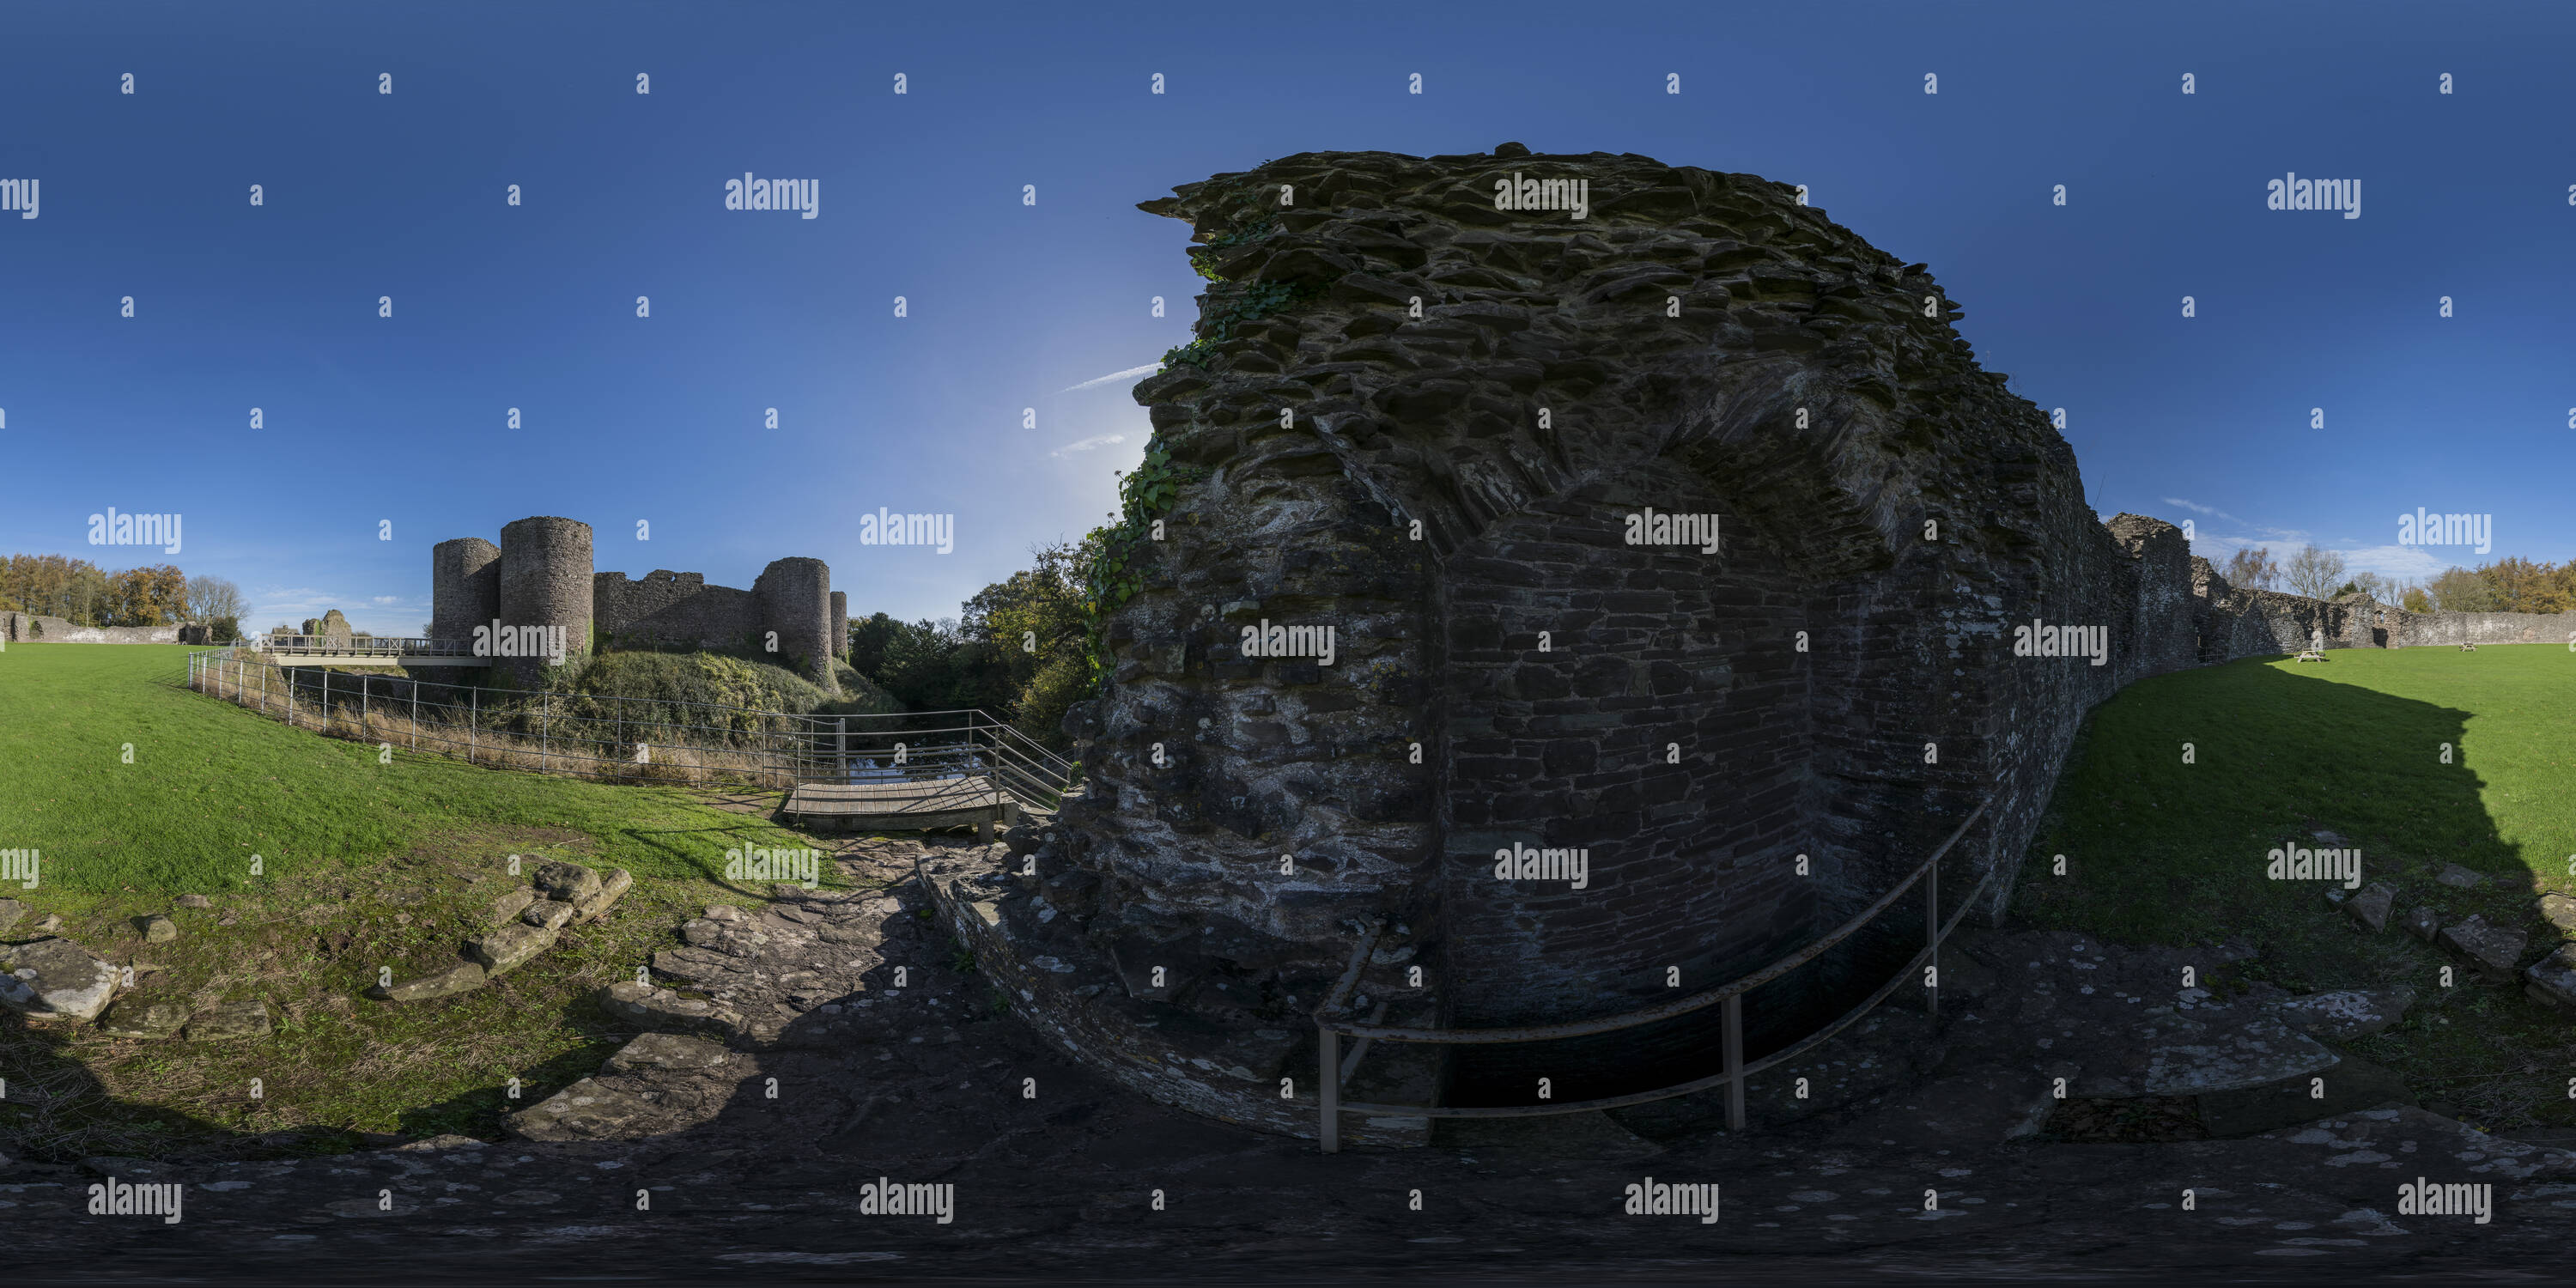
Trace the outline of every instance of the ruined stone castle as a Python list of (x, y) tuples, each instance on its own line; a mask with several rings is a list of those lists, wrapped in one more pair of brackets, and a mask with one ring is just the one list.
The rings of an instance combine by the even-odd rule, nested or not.
[[(615, 644), (749, 649), (774, 656), (825, 689), (838, 692), (830, 660), (847, 641), (846, 595), (830, 589), (830, 568), (820, 559), (793, 557), (771, 561), (748, 591), (706, 584), (702, 574), (655, 570), (637, 581), (620, 572), (595, 572), (591, 526), (565, 517), (527, 517), (503, 526), (499, 545), (472, 536), (441, 542), (432, 550), (433, 639), (469, 641), (477, 628), (499, 622), (509, 626), (561, 629), (570, 654)], [(506, 659), (507, 666), (533, 672), (541, 659)]]
[[(2331, 648), (2568, 636), (2564, 619), (2405, 614), (2356, 596), (2328, 603), (2230, 587), (2165, 521), (2089, 510), (2069, 445), (1953, 328), (1963, 313), (1926, 269), (1878, 251), (1776, 182), (1615, 154), (1537, 155), (1509, 144), (1492, 155), (1303, 154), (1184, 187), (1141, 208), (1190, 223), (1196, 262), (1212, 279), (1193, 346), (1135, 389), (1178, 476), (1162, 539), (1141, 543), (1144, 586), (1108, 622), (1114, 677), (1071, 721), (1090, 782), (1035, 851), (1038, 879), (1011, 890), (954, 889), (955, 921), (1029, 1021), (1114, 1075), (1167, 1101), (1288, 1132), (1314, 1131), (1312, 1011), (1371, 922), (1388, 930), (1357, 991), (1387, 1022), (1478, 1027), (1603, 1017), (1752, 972), (1849, 918), (1988, 802), (1945, 870), (1952, 903), (1989, 873), (1983, 908), (1998, 911), (2086, 711), (2134, 680), (2177, 669), (2300, 649), (2320, 630)], [(1558, 1064), (1557, 1098), (1662, 1085), (1619, 1078), (1671, 1054), (1712, 1070), (1707, 1027), (1673, 1022)], [(1354, 1099), (1420, 1098), (1467, 1075), (1437, 1047), (1371, 1055)], [(1278, 625), (1336, 627), (1331, 663), (1246, 646)], [(1808, 986), (1838, 1010), (1884, 979), (1857, 962)], [(1589, 209), (1527, 199), (1536, 183), (1577, 180)], [(1358, 1139), (1421, 1140), (1418, 1120), (1355, 1128)], [(1497, 867), (1529, 851), (1581, 858), (1573, 867)]]

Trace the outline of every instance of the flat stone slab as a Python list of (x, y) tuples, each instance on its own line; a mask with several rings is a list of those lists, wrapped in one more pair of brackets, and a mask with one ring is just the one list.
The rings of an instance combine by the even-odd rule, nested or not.
[(236, 1040), (269, 1036), (274, 1030), (274, 1020), (265, 999), (254, 998), (221, 1004), (200, 1012), (191, 1018), (185, 1027), (185, 1036), (191, 1041)]
[(2328, 1041), (2341, 1041), (2381, 1032), (2400, 1020), (2418, 996), (2412, 987), (2402, 987), (2386, 990), (2351, 990), (2311, 994), (2281, 1002), (2277, 1009), (2284, 1022), (2294, 1029)]
[(563, 901), (548, 899), (532, 901), (522, 911), (519, 918), (524, 924), (546, 930), (556, 930), (573, 920), (576, 914), (575, 905)]
[(68, 939), (51, 937), (0, 949), (0, 1003), (36, 1019), (92, 1020), (104, 1010), (112, 997), (119, 975), (114, 967)]
[(531, 881), (541, 896), (574, 904), (598, 892), (603, 884), (600, 875), (594, 870), (582, 865), (559, 861), (551, 861), (537, 867)]
[(0, 933), (5, 933), (24, 917), (29, 910), (27, 905), (16, 899), (0, 898)]
[(490, 905), (488, 923), (496, 927), (515, 922), (537, 897), (535, 890), (524, 886), (514, 888), (495, 898)]
[(623, 1020), (648, 1027), (738, 1029), (740, 1017), (710, 1001), (684, 997), (674, 991), (629, 981), (621, 981), (602, 990), (598, 1000), (603, 1010)]
[(2265, 1017), (2247, 1022), (2231, 1031), (2213, 1033), (2208, 1040), (2167, 1042), (2152, 1049), (2139, 1095), (2192, 1095), (2246, 1088), (2321, 1071), (2339, 1063), (2340, 1057), (2276, 1019)]
[(2508, 983), (2514, 976), (2515, 968), (2527, 944), (2527, 934), (2523, 930), (2492, 925), (2478, 915), (2472, 915), (2463, 921), (2443, 929), (2436, 940), (2441, 946), (2467, 958), (2490, 980)]
[(2524, 972), (2526, 996), (2545, 1005), (2576, 1011), (2576, 944), (2564, 944)]
[(593, 1078), (584, 1078), (527, 1110), (503, 1118), (505, 1128), (514, 1136), (541, 1141), (619, 1139), (653, 1134), (660, 1119), (653, 1104), (637, 1095), (603, 1085)]
[(387, 987), (379, 986), (368, 990), (369, 995), (380, 999), (401, 1002), (428, 1000), (456, 995), (482, 988), (490, 982), (491, 975), (480, 962), (466, 961), (428, 976)]
[(731, 1061), (734, 1055), (722, 1045), (704, 1039), (672, 1034), (653, 1033), (637, 1037), (609, 1058), (603, 1067), (602, 1073), (629, 1073), (647, 1069), (690, 1071), (719, 1068)]
[(465, 951), (468, 957), (481, 965), (489, 975), (497, 976), (513, 970), (552, 947), (558, 938), (558, 931), (522, 924), (516, 924), (491, 931), (467, 941)]
[(713, 1118), (735, 1097), (741, 1078), (751, 1071), (751, 1062), (715, 1043), (680, 1035), (655, 1033), (637, 1037), (609, 1059), (596, 1076), (580, 1080), (529, 1109), (505, 1117), (502, 1124), (513, 1136), (539, 1141), (618, 1140), (665, 1134), (685, 1129)]
[(2342, 904), (2345, 914), (2372, 931), (2382, 930), (2386, 925), (2393, 907), (2395, 890), (2382, 883), (2373, 883)]
[(2564, 935), (2576, 936), (2576, 899), (2556, 892), (2542, 895), (2537, 902), (2540, 916)]
[(166, 1039), (179, 1033), (190, 1017), (190, 1008), (165, 1001), (146, 1001), (130, 996), (114, 1003), (99, 1020), (100, 1030), (112, 1037), (146, 1040)]
[(2487, 878), (2482, 874), (2455, 864), (2446, 864), (2435, 879), (2442, 884), (2461, 889), (2474, 889), (2484, 884)]

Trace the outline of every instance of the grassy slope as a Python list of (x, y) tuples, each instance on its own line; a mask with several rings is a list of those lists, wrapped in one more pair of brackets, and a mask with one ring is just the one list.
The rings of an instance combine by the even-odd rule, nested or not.
[[(2290, 841), (2318, 849), (2312, 829), (2332, 830), (2363, 850), (2363, 879), (2397, 886), (2400, 908), (2430, 902), (2448, 923), (2472, 913), (2532, 932), (2534, 952), (2559, 938), (2531, 909), (2540, 890), (2576, 891), (2576, 793), (2567, 786), (2576, 755), (2576, 654), (2550, 644), (2481, 649), (2336, 650), (2326, 664), (2257, 659), (2144, 680), (2096, 710), (2027, 859), (2014, 911), (2036, 925), (2087, 930), (2127, 942), (2189, 944), (2244, 937), (2263, 953), (2244, 973), (2301, 989), (2414, 984), (2427, 1003), (2401, 1027), (2350, 1048), (2405, 1072), (2420, 1094), (2452, 1103), (2491, 1126), (2576, 1123), (2563, 1083), (2576, 1029), (2523, 1001), (2517, 989), (2438, 985), (2442, 956), (2391, 929), (2374, 936), (2358, 932), (2322, 898), (2325, 883), (2268, 880), (2265, 853)], [(2483, 889), (2458, 892), (2431, 879), (2448, 862), (2490, 875)], [(2049, 876), (2051, 857), (2063, 853), (2070, 875)], [(2182, 743), (2195, 743), (2197, 764), (2182, 764)], [(2441, 764), (2440, 744), (2453, 745), (2453, 764)]]
[[(39, 1115), (15, 1089), (0, 1124), (29, 1153), (133, 1152), (233, 1132), (313, 1128), (489, 1131), (506, 1077), (525, 1079), (526, 1104), (592, 1069), (615, 1028), (587, 998), (675, 939), (672, 927), (703, 904), (742, 897), (720, 880), (726, 847), (804, 845), (796, 835), (668, 789), (618, 786), (484, 769), (396, 750), (385, 765), (372, 749), (290, 728), (186, 690), (183, 647), (19, 644), (0, 654), (0, 848), (38, 848), (44, 861), (40, 888), (5, 890), (36, 910), (8, 939), (24, 939), (45, 912), (62, 914), (67, 934), (119, 964), (148, 963), (138, 993), (180, 1002), (265, 996), (289, 1021), (275, 1042), (234, 1045), (120, 1042), (96, 1035), (0, 1026), (0, 1078), (71, 1098)], [(458, 940), (483, 926), (482, 909), (507, 886), (510, 853), (632, 869), (638, 883), (609, 922), (567, 934), (562, 945), (490, 989), (455, 1000), (394, 1007), (357, 998), (384, 965), (402, 979), (453, 960)], [(130, 918), (169, 911), (184, 929), (178, 941), (146, 945)], [(214, 910), (175, 910), (181, 892), (213, 896)], [(246, 1097), (250, 1078), (263, 1080), (261, 1101)]]

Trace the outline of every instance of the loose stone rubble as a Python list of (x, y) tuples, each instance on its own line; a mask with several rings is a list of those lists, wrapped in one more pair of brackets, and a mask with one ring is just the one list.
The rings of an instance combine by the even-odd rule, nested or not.
[(392, 1002), (415, 1002), (450, 997), (481, 988), (554, 947), (563, 929), (602, 919), (633, 883), (632, 874), (621, 868), (604, 877), (584, 865), (550, 860), (531, 873), (531, 885), (507, 890), (489, 902), (488, 920), (494, 929), (466, 940), (460, 951), (465, 960), (418, 978), (368, 989), (368, 996)]

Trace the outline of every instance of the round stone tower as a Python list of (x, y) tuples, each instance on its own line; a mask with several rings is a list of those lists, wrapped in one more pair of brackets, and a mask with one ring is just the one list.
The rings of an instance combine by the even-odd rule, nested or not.
[(776, 650), (770, 660), (806, 675), (828, 691), (838, 692), (830, 663), (829, 637), (832, 629), (833, 603), (828, 565), (817, 558), (791, 557), (770, 562), (756, 580), (752, 591), (763, 631), (777, 634)]
[(433, 548), (433, 613), (431, 636), (440, 640), (470, 641), (474, 626), (489, 624), (499, 613), (500, 548), (478, 537), (465, 537), (440, 543)]
[(849, 647), (847, 597), (845, 592), (833, 591), (830, 595), (831, 632), (827, 639), (827, 651), (835, 657), (843, 655)]
[[(593, 580), (592, 529), (586, 524), (562, 517), (529, 517), (504, 525), (498, 565), (498, 615), (506, 627), (562, 627), (566, 659), (588, 652)], [(526, 683), (541, 675), (550, 658), (510, 658), (506, 664)]]

